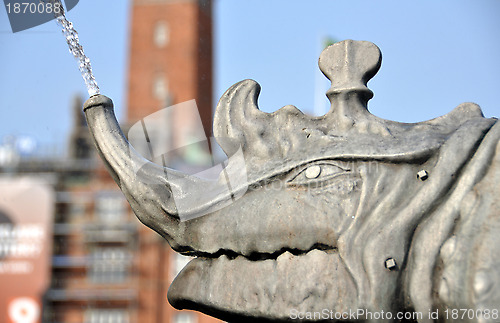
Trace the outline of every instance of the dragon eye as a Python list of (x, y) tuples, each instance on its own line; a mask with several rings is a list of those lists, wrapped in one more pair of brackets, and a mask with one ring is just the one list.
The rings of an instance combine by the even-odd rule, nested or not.
[(319, 184), (334, 178), (341, 175), (349, 174), (351, 170), (332, 162), (327, 162), (324, 161), (316, 163), (307, 165), (294, 174), (292, 178), (288, 181), (288, 185), (295, 186), (308, 185), (315, 184)]

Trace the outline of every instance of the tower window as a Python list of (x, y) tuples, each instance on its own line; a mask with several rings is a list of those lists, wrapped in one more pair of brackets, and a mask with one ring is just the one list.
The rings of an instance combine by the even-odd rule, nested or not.
[(167, 101), (168, 95), (168, 82), (164, 74), (159, 74), (158, 76), (157, 74), (153, 81), (153, 90), (152, 88), (154, 98), (163, 102)]
[(168, 26), (166, 22), (164, 21), (159, 21), (155, 24), (154, 31), (154, 41), (155, 45), (159, 48), (163, 48), (169, 43), (170, 37), (170, 31)]

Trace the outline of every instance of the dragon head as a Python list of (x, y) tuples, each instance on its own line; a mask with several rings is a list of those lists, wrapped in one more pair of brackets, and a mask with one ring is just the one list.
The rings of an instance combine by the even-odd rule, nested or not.
[[(182, 270), (169, 289), (168, 298), (174, 307), (196, 309), (224, 319), (289, 321), (294, 313), (321, 312), (327, 309), (332, 313), (358, 312), (358, 319), (368, 319), (366, 311), (391, 312), (433, 308), (437, 302), (435, 275), (441, 246), (452, 234), (457, 214), (442, 206), (457, 203), (451, 189), (463, 184), (470, 189), (484, 174), (467, 183), (459, 182), (460, 174), (485, 168), (492, 161), (485, 156), (481, 165), (469, 171), (467, 166), (496, 120), (483, 118), (480, 107), (471, 103), (462, 104), (447, 115), (429, 121), (411, 124), (380, 119), (368, 112), (367, 103), (373, 94), (366, 84), (380, 68), (381, 54), (377, 46), (369, 42), (348, 40), (329, 46), (321, 55), (318, 66), (333, 83), (327, 94), (331, 104), (329, 112), (319, 118), (306, 115), (293, 106), (286, 106), (272, 113), (261, 112), (256, 104), (261, 87), (254, 81), (246, 80), (234, 85), (222, 96), (215, 113), (214, 134), (228, 156), (241, 155), (243, 163), (229, 163), (216, 182), (181, 173), (146, 161), (132, 149), (120, 130), (113, 113), (111, 101), (103, 96), (92, 97), (85, 105), (85, 113), (98, 150), (139, 219), (164, 237), (175, 251), (197, 257)], [(227, 176), (238, 179), (230, 182), (230, 189), (219, 190), (220, 185), (228, 185)]]

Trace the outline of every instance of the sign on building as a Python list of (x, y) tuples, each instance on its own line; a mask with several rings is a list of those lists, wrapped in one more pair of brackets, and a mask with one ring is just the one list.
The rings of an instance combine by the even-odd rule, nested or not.
[(0, 179), (0, 318), (0, 322), (15, 323), (41, 323), (42, 297), (49, 285), (50, 279), (50, 264), (52, 244), (52, 220), (54, 201), (53, 191), (50, 187), (32, 179)]

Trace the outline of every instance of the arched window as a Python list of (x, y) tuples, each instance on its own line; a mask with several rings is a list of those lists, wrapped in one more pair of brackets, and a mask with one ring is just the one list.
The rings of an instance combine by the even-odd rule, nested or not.
[(153, 37), (155, 45), (160, 48), (162, 48), (166, 46), (169, 42), (170, 38), (170, 30), (167, 23), (164, 21), (159, 21), (155, 24)]

